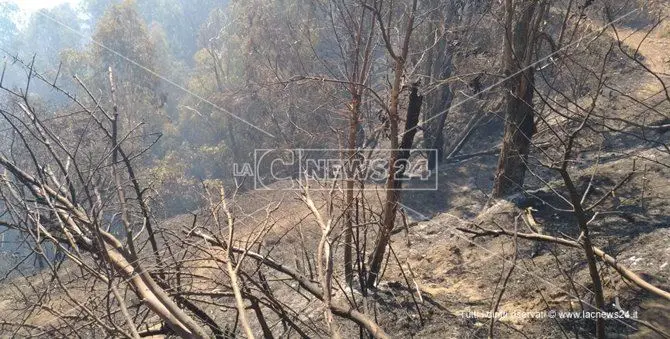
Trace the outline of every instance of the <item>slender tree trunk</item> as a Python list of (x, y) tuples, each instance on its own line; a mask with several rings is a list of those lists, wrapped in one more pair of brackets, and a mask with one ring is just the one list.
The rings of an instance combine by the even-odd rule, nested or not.
[[(354, 205), (354, 189), (357, 173), (359, 169), (359, 156), (357, 149), (363, 146), (359, 141), (361, 106), (361, 102), (366, 90), (362, 84), (366, 81), (371, 65), (370, 61), (375, 33), (375, 12), (369, 12), (367, 7), (361, 7), (357, 33), (351, 37), (354, 44), (352, 52), (349, 58), (349, 62), (351, 71), (348, 77), (350, 82), (348, 90), (351, 96), (351, 101), (349, 123), (349, 131), (347, 139), (347, 167), (348, 175), (346, 183), (346, 220), (344, 233), (345, 239), (344, 259), (345, 279), (348, 285), (352, 285), (354, 276), (353, 267), (353, 229), (355, 222), (354, 211), (358, 209)], [(370, 20), (368, 26), (366, 16)]]
[(522, 8), (514, 29), (514, 10), (513, 0), (506, 0), (506, 31), (504, 41), (503, 60), (506, 76), (510, 77), (507, 82), (505, 118), (505, 128), (493, 192), (493, 197), (502, 197), (520, 191), (523, 185), (526, 168), (526, 162), (534, 130), (534, 110), (533, 105), (534, 75), (532, 63), (535, 46), (535, 37), (544, 12), (545, 5), (544, 1), (526, 0), (520, 2)]
[[(393, 162), (389, 163), (389, 178), (387, 183), (386, 200), (383, 217), (382, 226), (378, 240), (370, 261), (370, 273), (367, 282), (369, 286), (373, 286), (380, 271), (384, 256), (385, 251), (390, 239), (395, 223), (395, 218), (403, 181), (402, 178), (406, 169), (404, 165), (410, 154), (414, 137), (416, 133), (423, 97), (418, 94), (418, 84), (413, 84), (410, 95), (405, 128), (399, 150), (397, 138), (391, 142), (393, 146), (392, 155)], [(396, 120), (395, 133), (391, 135), (397, 135), (397, 122)]]
[[(432, 170), (436, 168), (438, 163), (444, 159), (444, 153), (445, 142), (443, 134), (444, 128), (446, 124), (446, 120), (453, 100), (453, 93), (448, 84), (442, 84), (436, 94), (438, 100), (433, 100), (429, 108), (432, 112), (427, 115), (428, 119), (432, 119), (426, 129), (428, 133), (427, 137), (429, 144), (425, 146), (435, 150), (435, 154), (428, 159), (428, 168)], [(441, 81), (450, 77), (453, 69), (451, 50), (445, 47), (444, 56), (438, 78)]]
[(439, 162), (443, 161), (445, 150), (444, 129), (449, 111), (453, 100), (453, 94), (448, 85), (443, 85), (446, 87), (441, 91), (444, 91), (441, 102), (443, 104), (438, 112), (440, 115), (437, 122), (437, 125), (434, 131), (434, 140), (431, 148), (435, 150), (435, 156), (428, 159), (428, 168), (432, 170), (436, 168)]
[[(421, 107), (424, 97), (418, 94), (418, 83), (412, 84), (407, 113), (405, 128), (400, 146), (399, 160), (404, 161), (409, 159), (410, 151), (413, 145), (413, 140), (417, 132), (417, 128)], [(406, 169), (404, 166), (399, 169), (399, 179), (404, 174)], [(396, 187), (401, 188), (401, 182), (396, 181)]]
[[(570, 196), (571, 201), (574, 208), (574, 214), (577, 219), (581, 233), (582, 243), (589, 270), (589, 274), (593, 284), (593, 290), (597, 312), (603, 312), (605, 309), (605, 303), (602, 284), (598, 270), (596, 256), (593, 249), (593, 245), (590, 237), (588, 225), (588, 220), (581, 204), (581, 198), (570, 176), (566, 170), (562, 169), (560, 172)], [(598, 317), (596, 320), (596, 338), (601, 339), (605, 338), (605, 324), (603, 318)]]
[(395, 69), (395, 74), (394, 81), (391, 92), (389, 116), (389, 123), (390, 143), (391, 153), (389, 158), (388, 171), (388, 178), (386, 184), (386, 193), (382, 219), (382, 224), (375, 248), (372, 253), (370, 260), (370, 272), (367, 280), (368, 286), (373, 287), (381, 268), (385, 252), (390, 236), (395, 224), (395, 220), (399, 192), (395, 189), (396, 185), (396, 165), (398, 157), (398, 106), (401, 82), (404, 69), (404, 63), (397, 59)]
[[(380, 9), (375, 7), (375, 15), (379, 24), (380, 31), (386, 47), (387, 51), (394, 61), (394, 79), (391, 89), (388, 111), (389, 119), (389, 134), (391, 150), (388, 167), (388, 177), (386, 185), (386, 194), (382, 219), (382, 223), (376, 244), (369, 261), (370, 267), (367, 283), (368, 287), (373, 287), (380, 271), (386, 249), (395, 225), (395, 220), (399, 198), (398, 184), (396, 183), (397, 175), (397, 165), (399, 157), (398, 142), (398, 123), (400, 119), (398, 111), (402, 80), (405, 75), (405, 65), (409, 52), (410, 41), (414, 27), (415, 12), (417, 8), (418, 0), (413, 0), (405, 30), (405, 35), (400, 53), (396, 54), (392, 45), (384, 24)], [(416, 117), (411, 119), (414, 123), (418, 122), (419, 111), (417, 110)], [(416, 132), (416, 124), (411, 132), (412, 138)], [(408, 112), (408, 124), (413, 113)], [(406, 130), (406, 134), (411, 131)], [(420, 102), (417, 107), (420, 108)], [(408, 108), (412, 107), (411, 103)]]
[[(443, 131), (446, 124), (446, 120), (452, 103), (453, 95), (449, 84), (438, 84), (437, 89), (432, 93), (426, 96), (425, 101), (423, 119), (427, 122), (424, 127), (424, 148), (436, 150), (428, 157), (428, 168), (432, 170), (436, 168), (437, 164), (444, 159), (444, 141)], [(434, 25), (429, 30), (439, 29), (441, 35), (434, 54), (432, 47), (429, 51), (428, 62), (426, 69), (426, 73), (431, 75), (432, 81), (443, 81), (451, 76), (453, 68), (453, 49), (447, 43), (446, 39), (443, 35), (444, 26), (440, 29)], [(439, 17), (435, 17), (434, 20), (439, 20)]]
[(534, 114), (532, 104), (533, 94), (532, 71), (528, 71), (518, 80), (519, 87), (512, 93), (508, 92), (506, 96), (506, 114), (505, 129), (503, 138), (502, 147), (499, 159), (493, 193), (495, 197), (502, 197), (516, 192), (521, 190), (524, 182), (526, 162), (534, 130)]
[(345, 238), (344, 259), (345, 277), (347, 284), (351, 285), (353, 282), (353, 265), (352, 246), (354, 215), (354, 210), (352, 207), (354, 200), (354, 177), (357, 170), (357, 154), (356, 150), (357, 144), (357, 134), (359, 126), (360, 104), (360, 98), (355, 89), (352, 91), (353, 95), (350, 110), (350, 119), (347, 146), (347, 161), (346, 196), (346, 227), (344, 233)]

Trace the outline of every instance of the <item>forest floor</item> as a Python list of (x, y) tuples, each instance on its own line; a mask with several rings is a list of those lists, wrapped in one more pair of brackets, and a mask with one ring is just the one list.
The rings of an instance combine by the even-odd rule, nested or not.
[[(391, 244), (393, 250), (381, 283), (374, 296), (378, 303), (380, 324), (395, 337), (446, 338), (464, 337), (483, 338), (488, 336), (490, 320), (487, 316), (500, 292), (502, 281), (512, 265), (514, 247), (512, 238), (474, 238), (456, 228), (470, 228), (474, 225), (490, 229), (503, 228), (512, 229), (525, 208), (514, 199), (493, 201), (488, 195), (491, 190), (497, 159), (496, 155), (486, 155), (465, 161), (443, 165), (438, 174), (438, 191), (408, 191), (403, 193), (403, 208), (413, 226), (395, 235)], [(583, 192), (593, 176), (591, 192), (586, 202), (591, 204), (631, 173), (634, 158), (637, 173), (616, 193), (617, 197), (602, 204), (602, 214), (591, 223), (593, 242), (646, 280), (665, 290), (670, 290), (670, 194), (668, 166), (670, 156), (650, 142), (622, 138), (608, 147), (617, 151), (608, 154), (584, 153), (585, 159), (601, 158), (600, 164), (576, 169), (572, 174)], [(582, 252), (577, 249), (519, 240), (517, 261), (501, 299), (498, 310), (509, 314), (498, 321), (495, 327), (495, 336), (521, 338), (591, 337), (595, 331), (595, 320), (549, 318), (550, 311), (569, 312), (592, 309), (594, 302), (593, 289)], [(657, 331), (670, 335), (670, 302), (645, 292), (623, 279), (613, 269), (600, 265), (608, 312), (626, 310), (635, 318), (606, 321), (608, 338), (652, 338), (663, 337)], [(538, 190), (526, 203), (536, 209), (532, 213), (542, 233), (570, 239), (579, 238), (578, 227), (565, 202), (546, 190)], [(240, 196), (237, 204), (247, 206), (282, 199), (290, 205), (283, 221), (276, 224), (275, 235), (268, 238), (272, 244), (296, 245), (299, 240), (291, 235), (281, 236), (285, 230), (295, 226), (295, 220), (305, 221), (300, 232), (306, 237), (316, 239), (321, 235), (303, 205), (283, 192), (252, 192), (248, 197)], [(665, 80), (670, 80), (669, 39), (660, 32), (645, 38), (645, 32), (628, 28), (617, 31), (627, 50), (638, 50), (639, 60)], [(640, 97), (660, 111), (670, 111), (668, 102), (663, 103), (664, 90), (652, 75), (643, 72), (629, 73), (621, 72), (614, 88), (635, 97)], [(631, 111), (626, 100), (615, 91), (609, 95), (609, 108), (621, 117), (634, 117), (641, 112)], [(473, 137), (481, 149), (466, 150), (470, 152), (485, 151), (499, 143), (499, 137), (485, 126)], [(302, 254), (277, 250), (272, 255), (297, 258)], [(655, 133), (651, 137), (668, 142), (670, 133)], [(530, 188), (540, 187), (539, 182), (530, 178)], [(529, 230), (522, 221), (517, 224), (522, 232)], [(561, 193), (563, 185), (555, 184), (553, 188)], [(370, 192), (368, 199), (373, 201), (376, 193)]]
[[(490, 319), (485, 312), (490, 311), (512, 264), (514, 247), (512, 238), (474, 238), (456, 228), (470, 228), (474, 225), (490, 229), (514, 229), (515, 220), (524, 213), (524, 207), (514, 199), (495, 201), (489, 199), (497, 156), (483, 157), (445, 166), (440, 172), (440, 190), (436, 192), (412, 192), (404, 197), (405, 208), (419, 220), (428, 217), (430, 221), (421, 221), (407, 232), (396, 235), (392, 244), (400, 265), (389, 265), (383, 287), (378, 292), (390, 305), (384, 309), (391, 315), (383, 324), (399, 337), (463, 337), (484, 338), (488, 336)], [(598, 166), (577, 169), (573, 175), (581, 185), (582, 193), (592, 175), (595, 189), (587, 202), (603, 195), (630, 172), (635, 157), (637, 168), (645, 168), (644, 172), (635, 174), (627, 185), (617, 192), (617, 198), (602, 205), (604, 212), (591, 225), (595, 245), (603, 249), (646, 280), (666, 290), (670, 290), (670, 207), (667, 203), (670, 194), (668, 165), (670, 156), (649, 143), (623, 139), (617, 147), (616, 155), (604, 156)], [(582, 307), (588, 310), (594, 303), (591, 283), (581, 251), (550, 244), (540, 244), (519, 240), (517, 261), (497, 310), (510, 313), (495, 325), (496, 337), (554, 338), (559, 337), (592, 337), (596, 326), (593, 319), (564, 319), (545, 317), (548, 311), (580, 311)], [(663, 337), (657, 331), (670, 335), (670, 302), (643, 291), (623, 279), (611, 268), (600, 266), (609, 313), (623, 308), (638, 318), (606, 321), (608, 337), (652, 338)], [(537, 192), (525, 204), (534, 207), (532, 214), (543, 234), (572, 239), (580, 235), (572, 213), (561, 211), (570, 207), (546, 189)], [(666, 80), (670, 80), (669, 38), (661, 31), (646, 37), (646, 31), (618, 28), (618, 35), (629, 50), (637, 50), (644, 65)], [(619, 91), (644, 98), (660, 111), (669, 111), (668, 102), (658, 105), (665, 94), (661, 85), (650, 74), (636, 73), (635, 77), (622, 73), (616, 87)], [(626, 111), (625, 99), (613, 97), (609, 106), (620, 117), (634, 117), (637, 112)], [(423, 295), (418, 311), (409, 291), (416, 291), (416, 285)], [(670, 136), (666, 133), (652, 136), (666, 142)], [(528, 232), (528, 227), (522, 222), (518, 222), (519, 232)], [(482, 133), (477, 140), (485, 140), (487, 133)], [(559, 193), (563, 190), (560, 184), (554, 187)], [(492, 139), (487, 147), (496, 146)]]

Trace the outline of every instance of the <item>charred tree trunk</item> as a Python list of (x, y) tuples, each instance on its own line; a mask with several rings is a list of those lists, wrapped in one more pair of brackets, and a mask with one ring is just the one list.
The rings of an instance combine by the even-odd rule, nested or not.
[[(444, 82), (451, 76), (453, 69), (453, 56), (454, 48), (448, 43), (449, 39), (446, 33), (446, 29), (454, 19), (451, 13), (441, 13), (434, 10), (430, 24), (429, 32), (435, 32), (436, 38), (432, 41), (428, 40), (428, 45), (434, 44), (436, 48), (429, 48), (427, 58), (425, 73), (429, 75), (431, 80), (427, 85), (435, 84), (435, 90), (426, 95), (424, 100), (423, 121), (424, 148), (432, 150), (428, 158), (428, 167), (431, 171), (436, 168), (438, 163), (444, 159), (445, 151), (445, 141), (443, 133), (448, 113), (452, 104), (453, 94), (449, 84)], [(439, 1), (431, 1), (431, 6), (439, 6)], [(454, 13), (458, 10), (447, 5)]]
[(437, 122), (437, 125), (434, 131), (433, 141), (431, 149), (435, 150), (435, 155), (428, 158), (428, 169), (433, 170), (437, 168), (438, 163), (444, 159), (445, 155), (445, 147), (444, 130), (448, 114), (447, 113), (451, 107), (453, 96), (451, 89), (447, 87), (444, 91), (446, 92), (443, 98), (444, 105)]
[[(444, 159), (445, 147), (445, 142), (443, 133), (447, 118), (453, 99), (453, 93), (448, 84), (442, 84), (437, 92), (437, 102), (434, 102), (431, 108), (432, 112), (429, 119), (433, 119), (431, 125), (427, 129), (429, 132), (427, 136), (431, 143), (427, 146), (434, 150), (434, 156), (430, 156), (428, 160), (428, 167), (431, 171), (436, 168), (438, 163)], [(452, 56), (452, 51), (445, 47), (444, 55), (445, 59), (439, 75), (440, 81), (450, 77), (453, 69)]]
[[(400, 146), (400, 151), (398, 159), (400, 163), (398, 169), (398, 174), (397, 178), (402, 178), (407, 168), (402, 164), (409, 159), (411, 149), (413, 145), (413, 140), (417, 132), (417, 128), (421, 106), (423, 101), (423, 96), (418, 94), (418, 83), (413, 83), (411, 89), (406, 120), (405, 129)], [(401, 181), (396, 181), (396, 188), (401, 188)]]
[(518, 81), (518, 88), (506, 95), (506, 115), (505, 128), (494, 187), (494, 197), (502, 197), (516, 192), (522, 189), (525, 175), (526, 162), (534, 130), (534, 114), (532, 105), (533, 93), (532, 70), (523, 73)]
[[(395, 220), (399, 198), (399, 192), (397, 188), (402, 183), (397, 183), (397, 165), (400, 154), (398, 147), (398, 123), (400, 119), (398, 111), (402, 80), (405, 75), (405, 69), (406, 61), (409, 55), (410, 41), (414, 27), (415, 15), (417, 8), (418, 0), (413, 0), (411, 8), (407, 18), (402, 46), (400, 53), (396, 52), (391, 42), (381, 11), (381, 3), (375, 2), (375, 6), (379, 5), (379, 7), (371, 7), (379, 24), (379, 30), (389, 55), (394, 61), (394, 78), (390, 93), (390, 100), (388, 108), (389, 135), (391, 147), (391, 154), (389, 158), (386, 192), (382, 216), (382, 222), (376, 243), (369, 261), (370, 269), (366, 283), (368, 287), (373, 287), (380, 271), (386, 249), (395, 225)], [(414, 123), (412, 130), (406, 129), (405, 134), (410, 133), (412, 138), (416, 132), (416, 128), (421, 103), (417, 104), (410, 104), (408, 108), (416, 107), (416, 112), (408, 112), (407, 124)], [(417, 92), (413, 89), (410, 101), (419, 99)], [(403, 140), (410, 137), (404, 134)]]
[[(409, 100), (405, 128), (399, 150), (397, 150), (398, 144), (396, 138), (393, 152), (392, 160), (389, 164), (389, 179), (387, 183), (387, 193), (383, 217), (383, 226), (370, 260), (370, 273), (367, 282), (369, 287), (373, 287), (380, 270), (386, 248), (388, 244), (394, 227), (396, 214), (404, 175), (412, 146), (414, 137), (416, 133), (423, 97), (418, 94), (418, 83), (414, 83), (412, 87)], [(395, 127), (397, 131), (397, 121)]]
[(395, 224), (395, 218), (397, 209), (398, 193), (396, 189), (396, 165), (398, 157), (398, 106), (401, 80), (404, 66), (404, 63), (396, 61), (396, 66), (394, 83), (391, 92), (389, 119), (389, 129), (391, 154), (389, 158), (388, 171), (388, 178), (386, 184), (386, 193), (382, 218), (382, 223), (377, 242), (370, 258), (370, 270), (368, 276), (367, 283), (369, 287), (373, 287), (379, 273), (390, 236)]
[(526, 168), (526, 162), (534, 130), (534, 109), (533, 105), (534, 75), (532, 64), (532, 57), (535, 46), (535, 39), (544, 11), (545, 3), (525, 0), (520, 3), (521, 7), (520, 16), (515, 25), (513, 0), (506, 0), (506, 32), (504, 42), (503, 64), (505, 69), (505, 75), (510, 77), (507, 82), (505, 118), (505, 127), (501, 151), (498, 163), (493, 193), (493, 197), (502, 197), (516, 192), (522, 189)]

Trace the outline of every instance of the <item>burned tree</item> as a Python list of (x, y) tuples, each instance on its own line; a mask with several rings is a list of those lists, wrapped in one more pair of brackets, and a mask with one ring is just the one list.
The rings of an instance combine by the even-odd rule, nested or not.
[(547, 4), (545, 1), (524, 1), (505, 0), (505, 35), (503, 41), (503, 66), (506, 79), (505, 106), (505, 128), (493, 192), (494, 197), (502, 197), (521, 190), (524, 182), (526, 163), (534, 130), (534, 108), (533, 104), (534, 84), (534, 62), (536, 41)]
[[(391, 22), (387, 22), (382, 11), (389, 10), (384, 5), (384, 1), (375, 1), (373, 6), (365, 5), (374, 11), (383, 40), (386, 47), (386, 51), (394, 64), (393, 71), (393, 81), (391, 85), (387, 110), (389, 123), (390, 155), (388, 159), (388, 175), (385, 185), (386, 189), (382, 221), (376, 243), (369, 260), (369, 274), (366, 282), (368, 286), (374, 286), (380, 271), (386, 250), (393, 230), (395, 226), (396, 218), (400, 196), (398, 189), (401, 183), (397, 182), (399, 170), (398, 165), (401, 154), (399, 141), (400, 133), (399, 125), (400, 119), (399, 105), (403, 79), (406, 75), (405, 67), (409, 53), (411, 39), (414, 28), (417, 5), (418, 1), (414, 0), (408, 10), (404, 25), (404, 33), (399, 51), (393, 46), (389, 33)], [(393, 5), (387, 4), (391, 9)], [(412, 130), (417, 129), (413, 126)]]
[[(304, 337), (324, 334), (323, 330), (311, 323), (303, 323), (300, 316), (276, 296), (274, 290), (283, 286), (266, 276), (278, 275), (295, 281), (299, 284), (283, 293), (304, 295), (303, 288), (309, 293), (309, 304), (324, 300), (327, 311), (324, 319), (334, 333), (338, 333), (333, 318), (338, 317), (379, 338), (387, 337), (383, 329), (367, 316), (345, 302), (330, 299), (333, 263), (328, 246), (332, 224), (321, 217), (307, 191), (303, 199), (322, 228), (324, 241), (319, 251), (326, 266), (320, 266), (321, 279), (316, 283), (267, 254), (258, 253), (251, 249), (260, 245), (273, 225), (268, 219), (259, 221), (260, 233), (237, 240), (234, 217), (226, 202), (224, 191), (218, 197), (210, 198), (210, 224), (190, 223), (169, 226), (158, 222), (150, 207), (150, 183), (136, 174), (137, 161), (151, 145), (129, 145), (138, 126), (123, 126), (115, 89), (114, 78), (110, 70), (111, 104), (98, 101), (87, 86), (76, 77), (86, 97), (79, 99), (27, 64), (29, 79), (47, 84), (71, 103), (87, 129), (73, 134), (59, 119), (46, 119), (28, 95), (31, 81), (27, 81), (24, 89), (16, 91), (0, 84), (0, 88), (15, 101), (10, 108), (0, 110), (0, 114), (15, 136), (8, 149), (0, 151), (0, 165), (4, 170), (0, 180), (0, 198), (3, 203), (1, 226), (25, 234), (34, 255), (44, 258), (45, 269), (33, 275), (18, 276), (26, 285), (34, 287), (42, 281), (50, 281), (58, 287), (46, 289), (41, 293), (26, 295), (20, 305), (0, 323), (3, 330), (26, 336), (38, 334), (62, 336), (103, 333), (110, 336), (135, 338), (152, 335), (177, 335), (185, 338), (228, 337), (241, 329), (250, 338), (258, 331), (267, 337), (273, 336), (268, 318), (283, 323), (283, 330), (300, 334)], [(56, 248), (64, 259), (55, 260), (44, 251), (47, 244)], [(25, 325), (46, 314), (52, 314), (54, 318), (43, 325)], [(73, 308), (65, 313), (53, 307), (51, 299)], [(220, 311), (227, 308), (238, 309), (239, 317), (229, 318)], [(278, 207), (268, 208), (267, 213), (272, 213)]]

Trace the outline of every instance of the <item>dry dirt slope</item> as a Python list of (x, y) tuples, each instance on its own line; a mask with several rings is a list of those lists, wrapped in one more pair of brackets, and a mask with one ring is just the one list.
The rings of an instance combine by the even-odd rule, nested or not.
[[(501, 279), (501, 273), (510, 268), (513, 248), (510, 238), (474, 239), (456, 229), (474, 224), (493, 229), (501, 226), (509, 229), (523, 209), (507, 201), (499, 201), (488, 207), (485, 194), (491, 177), (479, 178), (473, 174), (494, 171), (495, 158), (449, 166), (445, 171), (441, 195), (434, 197), (447, 204), (446, 211), (441, 209), (431, 221), (418, 223), (405, 238), (398, 236), (392, 244), (400, 255), (406, 271), (411, 268), (424, 295), (424, 315), (429, 317), (428, 326), (417, 326), (417, 313), (408, 308), (387, 323), (401, 332), (404, 327), (413, 329), (404, 331), (401, 336), (431, 337), (487, 337), (488, 319), (462, 317), (463, 312), (489, 311)], [(596, 184), (602, 190), (624, 177), (632, 166), (631, 158), (637, 158), (637, 164), (647, 168), (643, 175), (634, 177), (628, 189), (621, 190), (619, 198), (606, 206), (612, 213), (600, 217), (592, 226), (596, 244), (647, 280), (666, 290), (670, 290), (670, 192), (667, 184), (670, 178), (668, 154), (649, 145), (624, 144), (622, 154), (633, 155), (627, 159), (620, 156), (608, 157), (598, 170)], [(550, 310), (580, 309), (579, 299), (593, 305), (592, 287), (580, 251), (549, 245), (540, 245), (520, 240), (520, 258), (500, 305), (502, 311), (542, 312)], [(609, 312), (620, 308), (638, 313), (639, 320), (607, 321), (608, 335), (612, 337), (655, 338), (663, 336), (639, 322), (643, 321), (670, 335), (670, 303), (640, 290), (610, 269), (601, 266)], [(499, 337), (519, 337), (546, 338), (579, 336), (590, 337), (594, 331), (594, 320), (523, 319), (510, 317), (503, 319), (497, 329)], [(630, 29), (618, 29), (619, 36), (630, 50), (639, 49), (643, 63), (668, 82), (670, 63), (667, 52), (670, 45), (670, 37), (663, 31), (653, 34), (640, 45), (646, 33)], [(534, 216), (541, 224), (544, 233), (564, 237), (578, 237), (576, 225), (570, 214), (558, 211), (543, 204), (541, 200), (561, 206), (552, 194), (539, 191)], [(662, 87), (651, 75), (638, 73), (622, 75), (618, 82), (619, 90), (634, 96), (648, 98), (650, 102), (662, 102)], [(432, 215), (426, 207), (433, 204), (420, 200), (427, 197), (416, 193), (408, 203), (420, 215)], [(387, 273), (386, 278), (398, 281), (388, 284), (387, 291), (405, 284), (397, 266)], [(614, 104), (610, 107), (623, 117), (634, 116), (620, 105)], [(656, 106), (659, 110), (670, 112), (667, 102)], [(595, 168), (582, 168), (581, 174), (592, 174)], [(646, 187), (645, 198), (640, 199), (639, 187)], [(664, 142), (668, 142), (668, 135), (658, 135)], [(397, 300), (400, 293), (387, 293)]]

